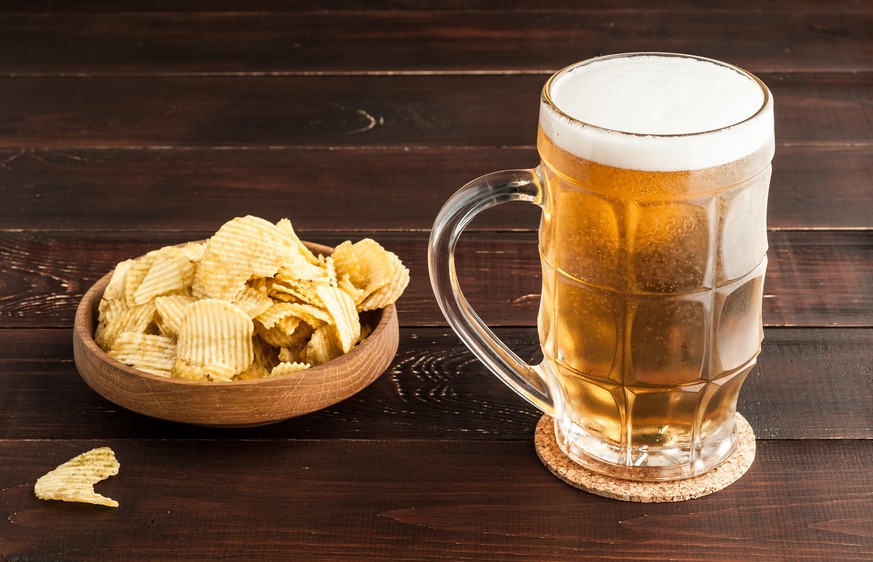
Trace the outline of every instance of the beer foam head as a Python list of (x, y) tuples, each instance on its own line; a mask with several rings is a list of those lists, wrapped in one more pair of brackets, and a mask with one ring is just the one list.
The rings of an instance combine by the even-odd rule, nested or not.
[(560, 148), (580, 157), (615, 167), (651, 171), (671, 171), (701, 169), (725, 164), (749, 155), (772, 141), (774, 133), (772, 98), (766, 87), (755, 78), (735, 67), (702, 58), (664, 53), (632, 54), (596, 58), (567, 68), (555, 75), (546, 85), (540, 109), (540, 125), (546, 135)]

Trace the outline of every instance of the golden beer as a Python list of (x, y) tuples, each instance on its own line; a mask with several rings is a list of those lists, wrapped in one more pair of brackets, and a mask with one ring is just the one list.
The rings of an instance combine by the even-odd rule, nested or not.
[[(643, 480), (668, 480), (699, 475), (723, 461), (735, 447), (735, 411), (741, 385), (755, 364), (763, 336), (761, 312), (767, 258), (766, 207), (774, 144), (772, 99), (766, 86), (753, 76), (731, 65), (693, 56), (658, 53), (633, 53), (592, 59), (569, 67), (550, 77), (542, 93), (537, 141), (541, 162), (535, 170), (513, 170), (486, 175), (463, 187), (443, 208), (432, 229), (429, 262), (434, 293), (451, 326), (484, 364), (519, 394), (554, 418), (556, 441), (568, 456), (589, 468), (615, 476)], [(525, 365), (473, 314), (454, 278), (453, 249), (464, 226), (479, 211), (505, 201), (538, 203), (542, 210), (539, 244), (543, 280), (538, 329), (544, 360), (540, 365)]]
[[(538, 325), (546, 365), (551, 365), (566, 416), (557, 423), (558, 441), (573, 458), (626, 466), (700, 465), (699, 471), (730, 452), (736, 401), (742, 384), (760, 350), (762, 289), (766, 262), (766, 234), (764, 226), (771, 145), (764, 146), (747, 158), (704, 170), (657, 172), (616, 168), (576, 157), (556, 146), (540, 129), (538, 141), (546, 200), (540, 231), (543, 289)], [(598, 468), (616, 473), (615, 468), (604, 465)]]

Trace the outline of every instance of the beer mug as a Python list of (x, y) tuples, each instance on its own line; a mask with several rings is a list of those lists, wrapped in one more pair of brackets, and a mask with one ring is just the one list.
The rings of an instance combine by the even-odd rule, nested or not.
[[(666, 53), (629, 53), (596, 58), (564, 68), (548, 80), (541, 95), (537, 145), (541, 161), (535, 169), (503, 171), (485, 175), (464, 186), (447, 202), (435, 220), (429, 244), (430, 279), (438, 302), (450, 325), (481, 362), (521, 396), (553, 418), (556, 441), (569, 458), (594, 471), (633, 480), (673, 480), (700, 475), (730, 456), (736, 444), (735, 413), (740, 387), (757, 360), (763, 336), (761, 312), (767, 248), (766, 207), (774, 144), (773, 100), (768, 89), (758, 78), (732, 65), (695, 56)], [(542, 207), (539, 235), (542, 289), (537, 325), (544, 360), (536, 366), (525, 363), (493, 334), (471, 308), (459, 287), (452, 255), (463, 228), (482, 210), (510, 201), (526, 201)]]

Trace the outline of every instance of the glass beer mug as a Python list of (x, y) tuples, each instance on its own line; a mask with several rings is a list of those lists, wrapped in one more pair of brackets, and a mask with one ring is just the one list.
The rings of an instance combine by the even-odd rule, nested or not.
[[(430, 279), (438, 302), (451, 327), (480, 360), (516, 392), (554, 419), (556, 441), (570, 458), (591, 470), (633, 480), (673, 480), (702, 474), (728, 457), (735, 447), (735, 411), (741, 384), (755, 364), (762, 340), (762, 290), (767, 261), (766, 206), (774, 143), (773, 100), (767, 87), (754, 76), (734, 66), (705, 58), (667, 53), (631, 53), (596, 58), (564, 68), (547, 81), (541, 96), (537, 145), (541, 163), (536, 169), (495, 172), (468, 183), (445, 204), (435, 221), (429, 244)], [(526, 201), (542, 207), (539, 242), (543, 282), (537, 329), (544, 358), (539, 365), (527, 365), (498, 339), (470, 307), (458, 284), (452, 254), (462, 230), (480, 211), (508, 201)]]

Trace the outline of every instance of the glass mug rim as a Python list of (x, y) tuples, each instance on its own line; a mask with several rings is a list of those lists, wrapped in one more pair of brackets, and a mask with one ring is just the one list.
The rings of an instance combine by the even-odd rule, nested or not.
[[(562, 118), (574, 125), (593, 130), (635, 138), (693, 138), (716, 134), (751, 122), (759, 118), (772, 108), (772, 95), (767, 86), (754, 74), (738, 66), (715, 59), (694, 55), (671, 52), (641, 52), (619, 53), (594, 57), (568, 65), (554, 73), (549, 77), (542, 90), (541, 101)], [(753, 81), (759, 88), (764, 96), (761, 106), (751, 115), (734, 123), (714, 129), (684, 133), (638, 133), (609, 128), (593, 124), (574, 117), (562, 110), (552, 98), (551, 89), (554, 82), (563, 75), (578, 68), (602, 61), (613, 59), (642, 57), (644, 56), (689, 59), (710, 63), (736, 72)]]

